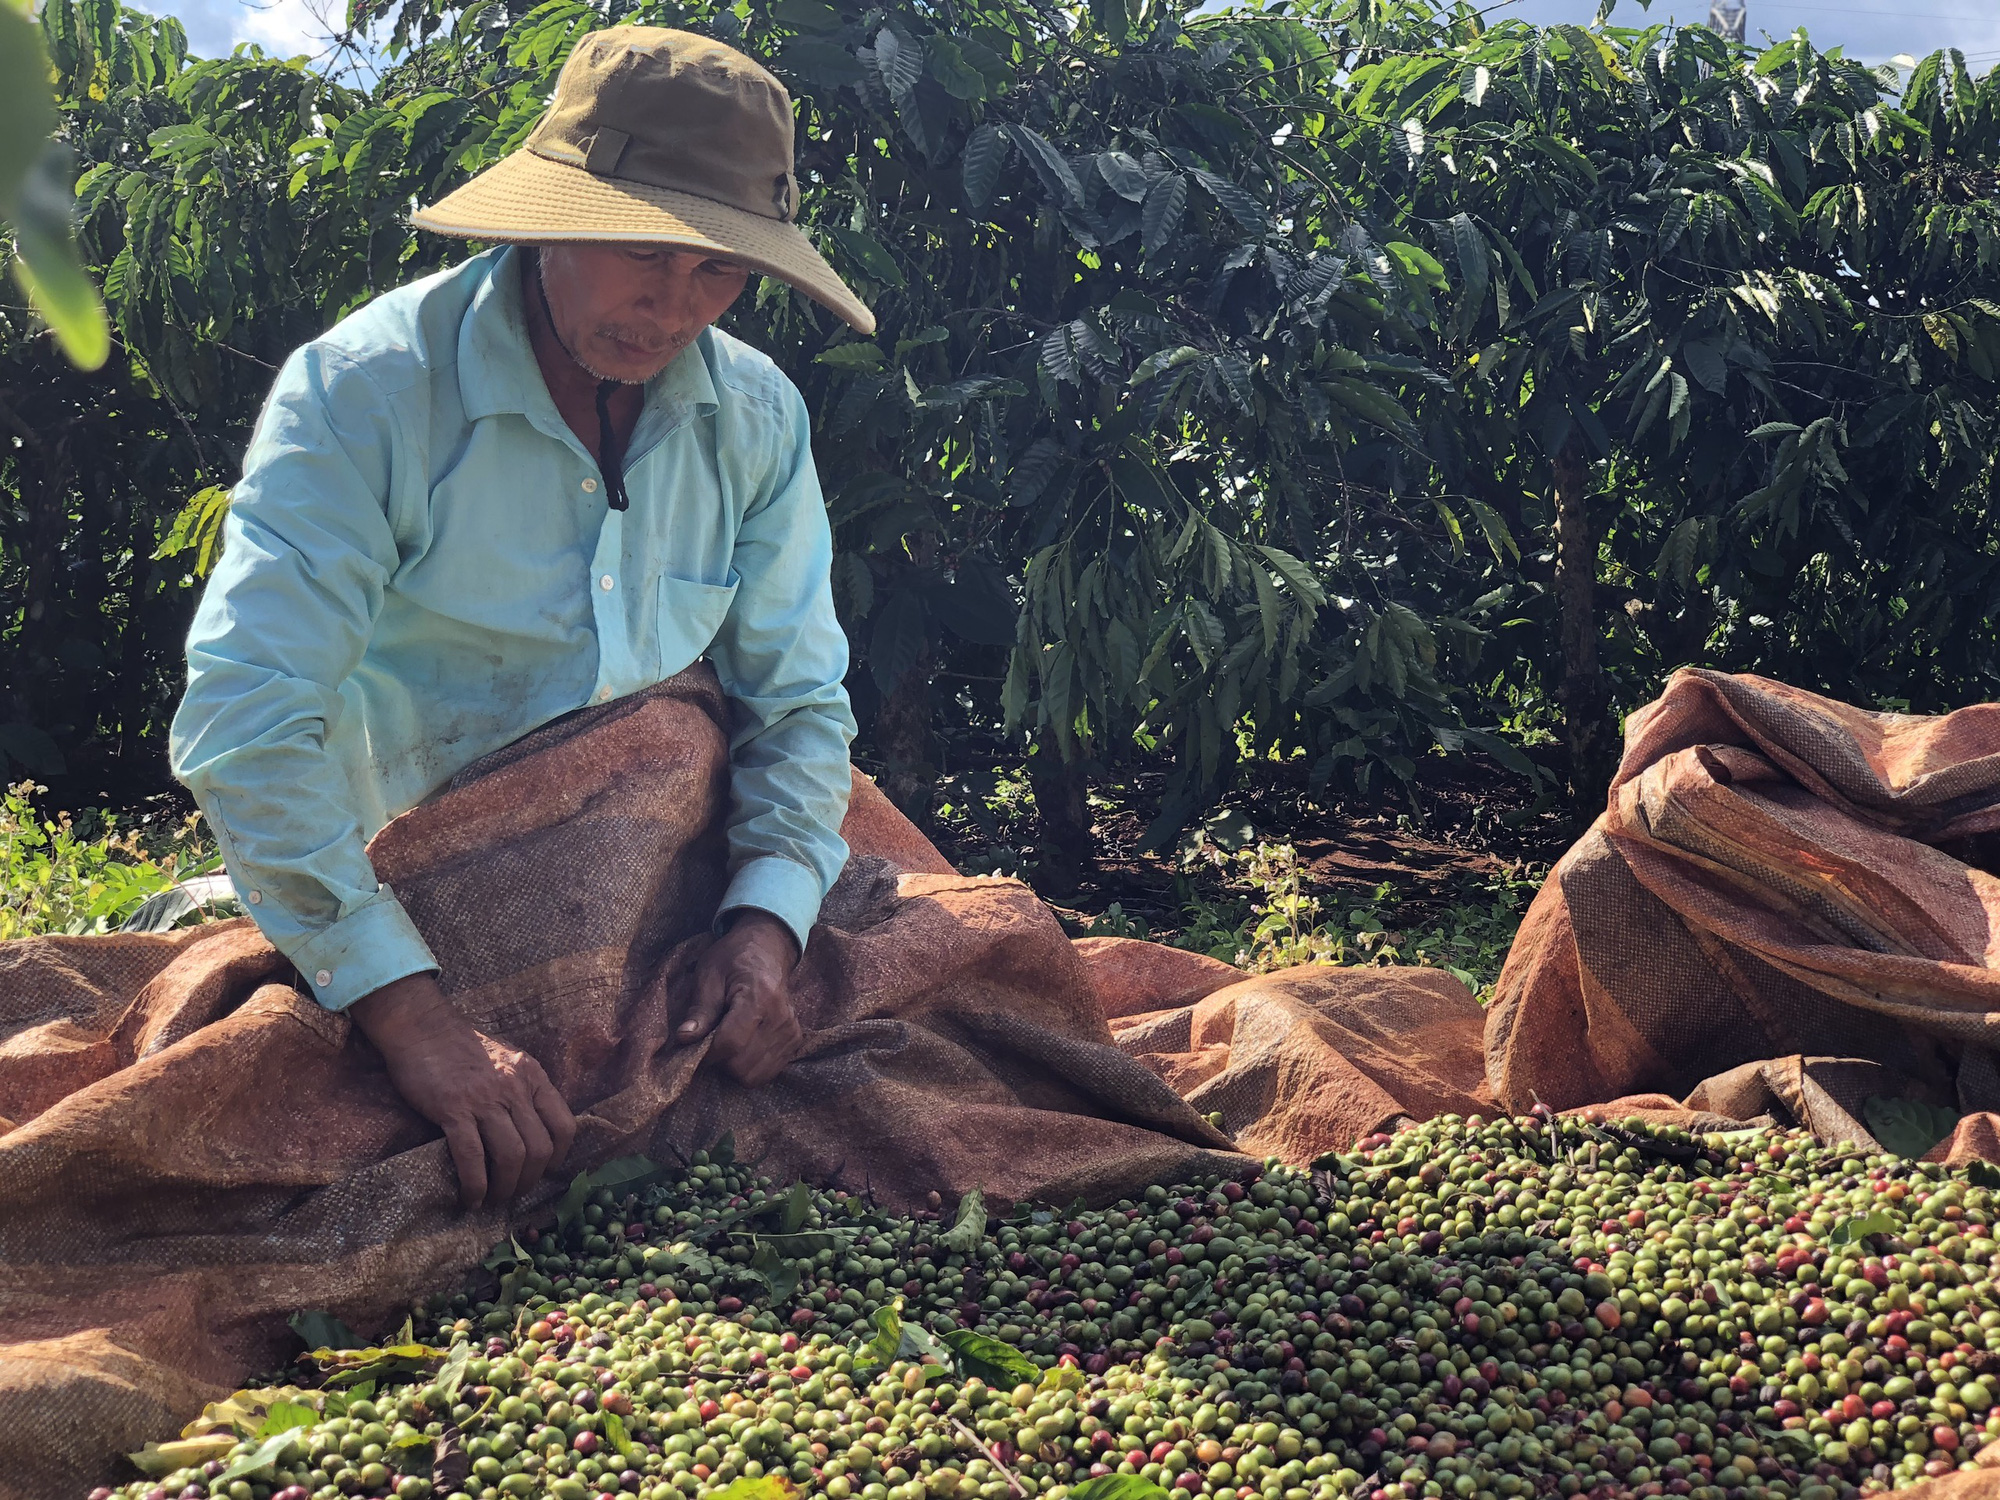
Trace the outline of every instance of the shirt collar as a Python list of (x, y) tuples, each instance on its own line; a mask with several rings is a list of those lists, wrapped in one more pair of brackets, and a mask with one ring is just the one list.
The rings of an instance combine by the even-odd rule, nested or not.
[[(555, 432), (564, 429), (530, 345), (521, 289), (519, 246), (502, 246), (476, 257), (487, 266), (461, 325), (458, 343), (459, 380), (464, 411), (469, 422), (504, 413), (520, 414)], [(672, 425), (686, 408), (713, 410), (719, 402), (710, 371), (712, 330), (707, 329), (646, 386), (641, 428), (653, 428), (658, 421)]]

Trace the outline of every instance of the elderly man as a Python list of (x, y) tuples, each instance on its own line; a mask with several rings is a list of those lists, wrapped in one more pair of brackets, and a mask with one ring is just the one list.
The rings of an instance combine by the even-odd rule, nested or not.
[(451, 270), (382, 296), (291, 356), (275, 383), (234, 492), (225, 550), (191, 630), (189, 688), (172, 730), (172, 764), (204, 809), (245, 907), (324, 1007), (346, 1011), (380, 1051), (404, 1100), (444, 1131), (467, 1205), (504, 1202), (562, 1160), (576, 1126), (536, 1060), (479, 1034), (445, 997), (431, 950), (368, 860), (367, 839), (479, 758), (562, 714), (638, 692), (707, 657), (733, 705), (730, 882), (677, 1041), (715, 1034), (714, 1054), (748, 1084), (770, 1081), (801, 1042), (786, 986), (823, 899), (847, 857), (839, 831), (849, 789), (845, 640), (830, 603), (830, 540), (801, 395), (767, 358), (713, 327), (756, 271), (787, 281), (866, 334), (874, 321), (797, 228), (791, 104), (780, 83), (749, 59), (708, 39), (660, 28), (618, 27), (586, 36), (563, 71), (550, 109), (524, 147), (414, 218), (421, 228), (499, 245)]

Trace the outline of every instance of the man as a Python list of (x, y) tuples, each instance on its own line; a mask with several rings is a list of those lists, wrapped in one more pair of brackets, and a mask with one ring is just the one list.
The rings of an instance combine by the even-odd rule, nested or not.
[(791, 104), (781, 84), (751, 60), (708, 39), (658, 28), (617, 27), (584, 37), (563, 71), (550, 109), (524, 147), (414, 218), (420, 227), (502, 246), (374, 302), (293, 354), (276, 381), (234, 490), (225, 548), (189, 636), (190, 686), (172, 729), (172, 764), (202, 806), (247, 909), (326, 1008), (346, 1011), (380, 1051), (404, 1100), (444, 1131), (467, 1205), (503, 1203), (563, 1160), (575, 1121), (535, 1060), (478, 1033), (447, 1000), (431, 950), (367, 860), (366, 840), (472, 762), (564, 713), (631, 694), (708, 657), (733, 705), (730, 883), (676, 1040), (715, 1035), (714, 1054), (749, 1085), (775, 1078), (803, 1040), (785, 990), (816, 914), (848, 853), (838, 833), (849, 789), (846, 645), (830, 602), (830, 542), (801, 396), (768, 359), (712, 327), (757, 270), (788, 282), (867, 334), (874, 320), (797, 228)]

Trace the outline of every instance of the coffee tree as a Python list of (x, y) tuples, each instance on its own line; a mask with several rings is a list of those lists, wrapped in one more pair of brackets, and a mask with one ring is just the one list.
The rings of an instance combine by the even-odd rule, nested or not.
[(1579, 805), (1596, 807), (1616, 751), (1611, 707), (1644, 701), (1666, 668), (1697, 660), (1760, 671), (1837, 694), (1938, 708), (1993, 694), (1996, 529), (1991, 504), (2000, 350), (2000, 204), (1993, 195), (2000, 87), (1970, 79), (1956, 53), (1929, 58), (1906, 83), (1791, 39), (1756, 53), (1702, 30), (1498, 27), (1419, 16), (1352, 73), (1329, 154), (1358, 165), (1365, 207), (1385, 221), (1421, 226), (1450, 275), (1431, 362), (1451, 383), (1409, 388), (1430, 439), (1431, 488), (1481, 498), (1531, 550), (1519, 570), (1540, 630), (1522, 641), (1543, 680), (1555, 683)]
[(862, 6), (849, 0), (356, 6), (350, 24), (387, 46), (391, 65), (366, 89), (289, 60), (189, 58), (178, 27), (101, 0), (50, 0), (40, 15), (78, 181), (83, 246), (101, 276), (118, 343), (106, 373), (86, 378), (51, 358), (24, 309), (0, 313), (0, 398), (16, 440), (0, 452), (0, 674), (9, 695), (0, 751), (129, 794), (163, 777), (160, 731), (179, 683), (179, 640), (257, 404), (283, 354), (367, 297), (463, 252), (407, 228), (407, 212), (524, 140), (574, 39), (613, 20), (701, 28), (762, 57), (795, 93), (809, 232), (878, 309), (880, 331), (864, 341), (776, 283), (761, 284), (730, 319), (805, 389), (836, 534), (835, 580), (867, 742), (903, 806), (927, 806), (939, 727), (965, 719), (1010, 730), (1034, 778), (1050, 872), (1070, 875), (1088, 857), (1087, 777), (1112, 761), (1151, 757), (1172, 772), (1158, 837), (1210, 805), (1246, 756), (1296, 759), (1319, 781), (1379, 791), (1440, 746), (1563, 771), (1583, 812), (1599, 797), (1617, 718), (1684, 660), (1766, 671), (1844, 695), (1933, 709), (1993, 693), (1994, 91), (1946, 54), (1899, 82), (1793, 40), (1757, 53), (1698, 30), (1537, 28), (1373, 0), (1209, 14), (1136, 0), (1064, 8), (1017, 0)]

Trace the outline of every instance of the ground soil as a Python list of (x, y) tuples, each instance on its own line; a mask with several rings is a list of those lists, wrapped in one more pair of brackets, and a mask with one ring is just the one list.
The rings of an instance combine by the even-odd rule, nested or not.
[[(1507, 874), (1537, 875), (1559, 856), (1575, 831), (1566, 810), (1491, 763), (1469, 757), (1435, 758), (1420, 765), (1414, 796), (1395, 783), (1373, 797), (1309, 790), (1303, 770), (1274, 765), (1254, 767), (1220, 810), (1241, 812), (1259, 839), (1290, 843), (1297, 850), (1307, 893), (1321, 897), (1330, 908), (1371, 900), (1385, 883), (1406, 924), (1424, 922), (1472, 888)], [(1038, 861), (1032, 801), (1025, 797), (994, 819), (998, 833), (960, 811), (994, 769), (974, 765), (941, 783), (940, 803), (947, 809), (926, 830), (960, 869), (1005, 868), (1009, 861), (1074, 926), (1081, 927), (1114, 905), (1165, 938), (1182, 926), (1189, 892), (1175, 851), (1147, 851), (1143, 836), (1159, 809), (1165, 774), (1146, 770), (1092, 780), (1096, 862), (1072, 891), (1049, 882)]]

